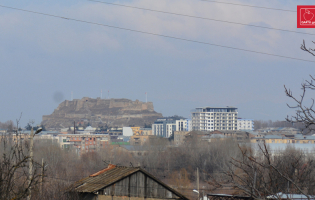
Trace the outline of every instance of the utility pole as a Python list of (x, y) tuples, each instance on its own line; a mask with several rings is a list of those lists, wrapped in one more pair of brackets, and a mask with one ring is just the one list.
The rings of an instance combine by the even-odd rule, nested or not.
[(197, 167), (197, 186), (198, 196), (198, 200), (199, 200), (200, 196), (199, 193), (200, 195), (199, 188), (199, 170)]
[(33, 165), (33, 139), (35, 134), (37, 134), (42, 131), (42, 128), (38, 128), (36, 132), (35, 133), (34, 135), (33, 127), (31, 128), (30, 139), (30, 148), (29, 165), (29, 172), (28, 189), (28, 193), (29, 195), (27, 196), (27, 200), (31, 200), (31, 187), (32, 179), (33, 175), (32, 177)]
[(29, 187), (28, 191), (29, 189), (29, 194), (27, 198), (27, 200), (31, 200), (31, 186), (32, 174), (33, 162), (32, 164), (33, 158), (32, 160), (33, 156), (33, 127), (31, 128), (30, 139), (30, 151), (29, 166), (29, 178), (28, 183)]
[(44, 158), (42, 158), (42, 169), (41, 176), (40, 189), (40, 196), (42, 196), (43, 183), (44, 169)]

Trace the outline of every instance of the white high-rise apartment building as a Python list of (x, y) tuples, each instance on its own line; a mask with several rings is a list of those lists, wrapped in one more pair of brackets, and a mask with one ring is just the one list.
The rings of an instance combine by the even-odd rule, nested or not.
[(237, 130), (237, 118), (238, 112), (237, 108), (233, 107), (205, 107), (203, 108), (196, 108), (196, 109), (192, 111), (192, 129), (195, 130), (204, 131), (225, 130)]
[(190, 131), (192, 130), (192, 126), (191, 121), (190, 119), (179, 119), (181, 120), (176, 120), (176, 131)]

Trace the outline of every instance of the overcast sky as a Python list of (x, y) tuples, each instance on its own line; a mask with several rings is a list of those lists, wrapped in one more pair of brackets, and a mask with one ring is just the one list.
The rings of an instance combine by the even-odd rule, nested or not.
[[(282, 120), (293, 112), (285, 105), (292, 102), (284, 94), (284, 85), (292, 89), (294, 94), (299, 95), (300, 83), (314, 73), (314, 63), (286, 59), (224, 48), (154, 36), (45, 16), (4, 8), (0, 8), (0, 57), (1, 63), (0, 84), (1, 90), (0, 121), (16, 120), (23, 111), (21, 125), (25, 126), (30, 119), (35, 119), (36, 124), (40, 124), (42, 115), (49, 115), (65, 99), (70, 100), (72, 90), (74, 99), (85, 97), (99, 98), (102, 89), (105, 98), (109, 89), (111, 98), (124, 98), (145, 101), (145, 92), (148, 92), (148, 101), (153, 101), (156, 112), (161, 112), (163, 116), (180, 115), (190, 117), (191, 108), (207, 106), (234, 106), (239, 108), (239, 116), (245, 118), (269, 120)], [(191, 18), (121, 7), (81, 0), (69, 0), (65, 1), (53, 0), (25, 0), (21, 1), (1, 0), (0, 5), (8, 6), (104, 24), (205, 42), (315, 61), (315, 57), (300, 50), (303, 39), (310, 45), (315, 36), (265, 29)], [(197, 0), (146, 0), (118, 1), (106, 0), (108, 2), (216, 19), (315, 34), (314, 29), (296, 29), (296, 13), (208, 2)], [(278, 0), (267, 1), (247, 0), (224, 0), (229, 2), (292, 10), (296, 10), (297, 3), (308, 5), (314, 1)]]

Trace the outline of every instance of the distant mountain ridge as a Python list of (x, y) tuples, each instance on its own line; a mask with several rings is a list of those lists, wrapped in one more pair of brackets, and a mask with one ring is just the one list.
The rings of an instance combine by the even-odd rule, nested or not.
[(151, 124), (158, 118), (163, 117), (161, 113), (157, 113), (154, 109), (152, 102), (142, 102), (138, 100), (134, 101), (127, 99), (103, 99), (99, 98), (95, 99), (85, 97), (81, 99), (75, 99), (72, 101), (65, 100), (64, 102), (60, 103), (51, 115), (43, 115), (41, 124), (48, 128), (66, 128), (72, 126), (74, 121), (78, 122), (83, 121), (87, 122), (91, 125), (96, 127), (101, 124), (106, 124), (111, 127), (120, 127), (132, 125), (137, 126), (144, 126), (144, 124)]

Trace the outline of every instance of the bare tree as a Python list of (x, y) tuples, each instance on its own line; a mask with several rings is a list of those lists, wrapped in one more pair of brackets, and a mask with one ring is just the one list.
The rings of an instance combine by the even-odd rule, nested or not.
[[(41, 171), (42, 165), (32, 160), (30, 161), (28, 146), (26, 142), (22, 142), (21, 134), (17, 131), (14, 133), (10, 132), (2, 134), (0, 137), (0, 149), (1, 154), (0, 161), (0, 199), (22, 199), (29, 195), (29, 188), (35, 188), (40, 184), (41, 176), (45, 173), (38, 173)], [(29, 174), (28, 163), (33, 162), (33, 175), (30, 180), (28, 178)]]
[[(303, 43), (302, 43), (300, 48), (304, 51), (308, 52), (309, 53), (314, 56), (315, 56), (315, 52), (314, 54), (315, 50), (315, 49), (310, 48), (306, 47), (305, 42), (303, 39)], [(312, 42), (315, 44), (315, 43), (313, 40)]]
[(302, 94), (298, 96), (294, 96), (291, 90), (286, 88), (286, 86), (284, 86), (286, 95), (292, 99), (294, 101), (295, 105), (291, 105), (287, 104), (289, 108), (295, 109), (296, 110), (296, 114), (295, 115), (290, 117), (288, 115), (286, 118), (287, 121), (291, 123), (302, 123), (308, 131), (310, 131), (314, 129), (315, 121), (315, 111), (313, 107), (314, 105), (314, 98), (311, 98), (311, 101), (307, 102), (307, 100), (305, 100), (306, 94), (308, 91), (312, 91), (315, 90), (315, 82), (314, 84), (315, 79), (314, 77), (310, 75), (310, 80), (305, 80), (301, 85)]
[(311, 195), (315, 195), (315, 178), (314, 180), (315, 173), (315, 164), (313, 158), (309, 158), (301, 151), (289, 147), (284, 151), (272, 153), (264, 143), (258, 145), (258, 149), (256, 152), (253, 148), (244, 146), (239, 148), (241, 156), (237, 158), (232, 158), (228, 170), (225, 170), (211, 182), (218, 188), (225, 186), (231, 186), (256, 199), (265, 199), (270, 195), (274, 195), (274, 198), (281, 199), (278, 193), (289, 194), (304, 194), (309, 200)]

